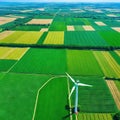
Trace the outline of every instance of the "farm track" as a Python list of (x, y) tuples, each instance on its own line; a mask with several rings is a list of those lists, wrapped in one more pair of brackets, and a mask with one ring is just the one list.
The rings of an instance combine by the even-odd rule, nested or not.
[(120, 93), (115, 84), (113, 80), (106, 80), (106, 81), (111, 92), (115, 101), (118, 108), (120, 111)]

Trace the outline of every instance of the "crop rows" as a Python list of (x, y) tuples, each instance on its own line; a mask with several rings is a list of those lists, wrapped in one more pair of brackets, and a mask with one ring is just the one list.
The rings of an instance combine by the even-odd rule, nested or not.
[(116, 62), (111, 56), (109, 52), (105, 52), (95, 51), (93, 52), (102, 70), (105, 76), (108, 77), (114, 78), (119, 77), (120, 73), (119, 75), (120, 70), (118, 69), (120, 69), (118, 64)]
[(78, 114), (78, 120), (113, 120), (111, 115), (106, 113), (80, 113), (82, 114)]
[(64, 44), (64, 32), (49, 32), (46, 38), (47, 39), (45, 39), (43, 44)]
[(120, 111), (120, 93), (115, 84), (114, 81), (110, 80), (106, 80), (106, 81), (111, 92), (115, 101), (118, 108)]
[(33, 44), (37, 43), (37, 42), (41, 36), (42, 36), (43, 32), (24, 32), (20, 31), (18, 32), (18, 31), (5, 38), (1, 40), (0, 39), (0, 43), (10, 43), (25, 44)]
[(107, 44), (104, 40), (104, 38), (103, 40), (99, 34), (96, 33), (98, 32), (90, 32), (86, 31), (88, 32), (82, 31), (80, 32), (65, 32), (64, 44), (66, 45), (77, 46), (107, 46)]
[(19, 60), (28, 50), (28, 48), (11, 48), (7, 47), (9, 48), (5, 47), (0, 47), (0, 52), (1, 50), (0, 55), (0, 59), (4, 59), (13, 60)]
[[(82, 50), (84, 51), (72, 50), (67, 50), (67, 62), (68, 60), (67, 64), (68, 68), (68, 72), (74, 75), (90, 75), (103, 76), (103, 74), (98, 63), (97, 62), (97, 61), (94, 56), (92, 52), (93, 51)], [(94, 64), (94, 68), (93, 66)]]
[[(117, 111), (117, 108), (114, 101), (112, 96), (105, 81), (102, 77), (85, 77), (77, 76), (73, 76), (74, 79), (78, 80), (83, 83), (88, 84), (93, 86), (91, 87), (86, 87), (80, 86), (79, 89), (79, 100), (78, 102), (80, 111), (83, 112), (92, 113), (90, 112), (95, 113), (99, 113), (97, 112), (104, 113), (112, 113)], [(75, 98), (74, 100), (75, 96), (75, 91), (71, 97), (72, 106), (74, 106)], [(72, 89), (73, 84), (70, 80), (70, 85)]]

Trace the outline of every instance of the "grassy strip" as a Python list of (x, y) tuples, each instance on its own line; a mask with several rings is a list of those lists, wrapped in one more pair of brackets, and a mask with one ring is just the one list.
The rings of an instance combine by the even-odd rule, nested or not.
[(44, 32), (40, 38), (39, 39), (37, 43), (38, 44), (42, 44), (44, 41), (48, 33), (49, 32)]

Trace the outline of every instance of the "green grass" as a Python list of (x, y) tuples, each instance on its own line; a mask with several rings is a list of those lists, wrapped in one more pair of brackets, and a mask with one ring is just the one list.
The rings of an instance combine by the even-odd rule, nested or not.
[[(112, 96), (106, 83), (104, 79), (100, 77), (87, 77), (73, 76), (74, 79), (80, 80), (80, 82), (87, 84), (89, 84), (93, 86), (91, 87), (82, 87), (84, 86), (79, 87), (79, 107), (81, 112), (92, 113), (110, 113), (117, 112), (117, 108)], [(72, 104), (74, 107), (75, 91), (74, 94), (73, 93), (71, 100), (72, 98)], [(73, 85), (73, 84), (70, 80), (71, 89)]]
[[(40, 31), (41, 27), (42, 28), (44, 27), (42, 26), (36, 25), (25, 25), (21, 26), (17, 26), (12, 30), (21, 31)], [(46, 27), (48, 26), (44, 26), (45, 27)]]
[(37, 44), (42, 44), (44, 41), (48, 33), (49, 32), (44, 32), (38, 41)]
[(9, 70), (17, 61), (15, 60), (0, 60), (0, 71), (4, 71), (4, 72)]
[(0, 80), (0, 92), (1, 90), (0, 99), (0, 119), (3, 120), (9, 119), (10, 120), (31, 120), (33, 115), (34, 105), (35, 105), (36, 95), (38, 90), (44, 83), (44, 82), (50, 78), (50, 76), (31, 75), (25, 74), (18, 74), (10, 73), (5, 75), (3, 79)]
[(67, 29), (65, 22), (63, 22), (53, 21), (49, 29), (49, 31), (66, 31)]
[(51, 74), (64, 74), (66, 70), (66, 54), (65, 50), (53, 49), (30, 49), (25, 55), (11, 71), (14, 72), (30, 73), (34, 73)]
[[(69, 111), (66, 110), (65, 107), (68, 103), (67, 104), (68, 98), (68, 89), (67, 82), (66, 78), (56, 78), (51, 81), (43, 88), (41, 90), (39, 93), (38, 103), (37, 106), (37, 110), (35, 116), (35, 120), (41, 120), (39, 119), (46, 120), (62, 120), (65, 116), (69, 114)], [(69, 116), (68, 118), (65, 120), (69, 120)]]
[(65, 32), (64, 44), (66, 45), (77, 46), (90, 46), (88, 47), (93, 46), (97, 46), (95, 47), (100, 46), (107, 46), (108, 45), (104, 39), (102, 38), (101, 37), (98, 33), (97, 35), (97, 32), (79, 31), (81, 32), (75, 31), (77, 32)]
[(79, 25), (75, 25), (75, 27), (74, 25), (75, 31), (84, 31), (83, 27)]
[(80, 50), (67, 50), (67, 62), (68, 60), (67, 64), (68, 68), (68, 72), (74, 75), (92, 75), (99, 76), (103, 76), (103, 74), (99, 65), (97, 62), (97, 61), (94, 56), (92, 52), (93, 51), (84, 50), (78, 51)]
[(120, 46), (120, 34), (118, 32), (114, 31), (99, 31), (99, 33), (104, 40), (111, 46)]
[(116, 80), (114, 81), (119, 91), (120, 91), (120, 80)]

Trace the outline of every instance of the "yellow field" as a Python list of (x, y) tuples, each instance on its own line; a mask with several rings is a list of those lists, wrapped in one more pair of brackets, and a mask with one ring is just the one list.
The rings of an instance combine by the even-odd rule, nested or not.
[(120, 50), (116, 50), (115, 52), (120, 56)]
[(15, 41), (14, 42), (14, 43), (27, 44), (33, 44), (37, 43), (37, 42), (41, 36), (42, 36), (43, 32), (27, 32), (21, 36)]
[(43, 28), (39, 31), (42, 32), (47, 32), (48, 30), (48, 28)]
[(0, 17), (0, 25), (6, 24), (6, 23), (14, 21), (16, 18), (4, 17)]
[(102, 52), (102, 53), (106, 59), (108, 63), (115, 72), (118, 77), (120, 77), (120, 66), (113, 58), (110, 54), (109, 52)]
[(98, 22), (94, 22), (99, 26), (106, 26), (106, 24), (100, 21), (96, 21)]
[(33, 19), (26, 24), (42, 24), (40, 25), (51, 24), (52, 23), (52, 19)]
[(0, 59), (4, 59), (13, 60), (20, 60), (18, 59), (22, 58), (23, 55), (27, 52), (29, 48), (12, 48), (4, 47), (0, 47)]
[(120, 32), (120, 27), (112, 27), (112, 29), (118, 32)]
[(10, 35), (15, 32), (13, 31), (3, 31), (5, 32), (1, 32), (0, 35), (0, 40), (1, 40)]
[(43, 44), (64, 44), (64, 32), (49, 32)]
[(99, 52), (101, 51), (95, 51), (93, 52), (98, 62), (101, 67), (102, 70), (105, 75), (105, 76), (109, 77), (113, 77), (118, 78), (120, 77), (120, 66), (119, 65), (113, 58), (110, 54), (109, 52), (103, 51)]

